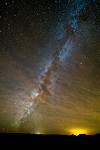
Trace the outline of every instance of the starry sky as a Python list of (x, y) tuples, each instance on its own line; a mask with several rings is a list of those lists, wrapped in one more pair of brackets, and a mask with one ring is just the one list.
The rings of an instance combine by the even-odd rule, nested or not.
[(76, 129), (84, 130), (86, 134), (100, 133), (100, 44), (99, 40), (100, 26), (100, 4), (99, 0), (49, 0), (0, 0), (0, 132), (16, 132), (54, 134), (54, 133), (61, 134), (67, 134), (72, 133)]

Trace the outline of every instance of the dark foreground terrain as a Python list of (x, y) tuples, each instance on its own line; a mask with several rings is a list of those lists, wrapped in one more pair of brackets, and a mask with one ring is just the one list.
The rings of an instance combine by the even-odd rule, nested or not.
[[(80, 136), (70, 135), (71, 136), (67, 135), (38, 135), (32, 134), (10, 133), (4, 134), (6, 133), (2, 133), (1, 135), (0, 133), (0, 145), (4, 144), (3, 145), (3, 147), (7, 146), (8, 143), (11, 146), (15, 146), (12, 148), (15, 148), (20, 144), (26, 147), (26, 145), (28, 149), (29, 148), (31, 144), (35, 147), (37, 147), (37, 148), (42, 146), (46, 147), (47, 146), (48, 143), (51, 146), (58, 145), (56, 146), (61, 146), (61, 147), (65, 145), (66, 145), (67, 149), (69, 144), (70, 147), (73, 147), (74, 145), (78, 145), (82, 146), (87, 145), (92, 145), (96, 146), (98, 144), (99, 147), (100, 143), (100, 134), (92, 135), (78, 135)], [(49, 147), (47, 147), (47, 148), (51, 148)]]

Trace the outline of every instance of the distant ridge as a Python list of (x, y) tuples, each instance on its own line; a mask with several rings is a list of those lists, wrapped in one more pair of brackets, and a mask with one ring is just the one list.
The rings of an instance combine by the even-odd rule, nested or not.
[[(19, 150), (20, 146), (18, 145), (21, 145), (23, 150), (23, 147), (28, 148), (32, 146), (34, 149), (34, 147), (38, 148), (42, 148), (42, 146), (46, 148), (46, 149), (51, 147), (53, 150), (54, 146), (55, 145), (59, 150), (59, 147), (64, 147), (65, 149), (70, 146), (70, 148), (77, 145), (77, 146), (81, 146), (82, 149), (83, 147), (84, 146), (89, 145), (89, 148), (91, 145), (96, 146), (100, 146), (100, 134), (98, 133), (94, 135), (89, 135), (81, 134), (77, 136), (75, 135), (54, 135), (50, 134), (48, 135), (40, 134), (38, 135), (34, 134), (18, 133), (1, 133), (0, 136), (0, 147), (2, 144), (3, 148), (9, 147), (7, 146), (10, 145), (13, 149), (18, 147)], [(49, 145), (49, 147), (46, 146)]]

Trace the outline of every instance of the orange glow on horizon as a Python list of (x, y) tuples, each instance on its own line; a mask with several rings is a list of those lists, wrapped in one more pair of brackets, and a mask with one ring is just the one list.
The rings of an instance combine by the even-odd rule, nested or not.
[(68, 133), (73, 134), (77, 136), (80, 134), (86, 134), (87, 135), (88, 134), (88, 130), (83, 128), (73, 128), (68, 131), (70, 132)]

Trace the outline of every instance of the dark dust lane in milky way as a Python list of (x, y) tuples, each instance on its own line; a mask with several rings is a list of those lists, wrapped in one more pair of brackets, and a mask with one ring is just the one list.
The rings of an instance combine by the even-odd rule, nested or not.
[(30, 0), (0, 0), (0, 18), (1, 22), (0, 27), (0, 132), (20, 132), (37, 133), (78, 134), (80, 133), (89, 134), (100, 132), (100, 44), (99, 40), (100, 26), (100, 4), (99, 0), (55, 0), (50, 1)]

